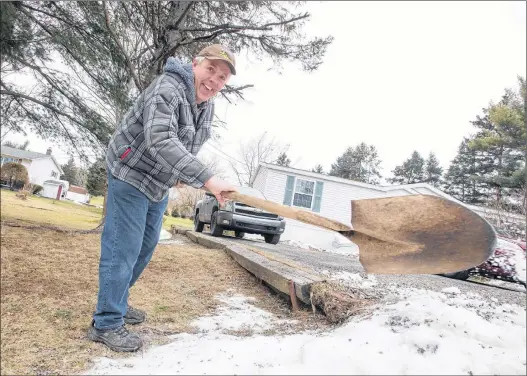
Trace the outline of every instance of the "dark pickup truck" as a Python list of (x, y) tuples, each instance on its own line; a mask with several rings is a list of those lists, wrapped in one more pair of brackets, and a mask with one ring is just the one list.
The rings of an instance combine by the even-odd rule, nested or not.
[[(226, 203), (225, 207), (220, 208), (216, 199), (213, 195), (207, 192), (202, 200), (199, 200), (196, 204), (194, 214), (194, 230), (198, 232), (202, 232), (205, 224), (210, 224), (210, 231), (213, 236), (222, 236), (224, 230), (229, 230), (234, 231), (236, 237), (241, 238), (247, 233), (262, 235), (267, 243), (276, 244), (279, 242), (281, 234), (284, 232), (286, 223), (283, 217), (277, 215), (242, 203), (230, 200)], [(260, 198), (265, 199), (264, 195), (255, 188), (245, 187), (237, 187), (240, 193)]]

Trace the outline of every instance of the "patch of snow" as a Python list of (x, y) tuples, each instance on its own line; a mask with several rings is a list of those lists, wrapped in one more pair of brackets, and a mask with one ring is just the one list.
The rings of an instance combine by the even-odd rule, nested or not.
[(186, 244), (185, 241), (178, 239), (170, 239), (166, 240), (160, 240), (158, 243), (161, 245), (181, 245)]
[(260, 240), (265, 239), (261, 236), (263, 235), (253, 234), (246, 233), (244, 237), (244, 239), (255, 240)]
[(84, 205), (86, 204), (77, 201), (66, 198), (67, 201), (78, 205)]
[[(514, 282), (505, 281), (500, 279), (485, 279), (483, 282), (486, 284), (495, 286), (504, 287), (508, 289), (515, 290), (520, 292), (524, 292), (526, 291), (525, 286), (519, 284)], [(477, 281), (480, 282), (480, 280)]]
[(333, 253), (350, 256), (358, 256), (359, 252), (359, 250), (358, 246), (353, 243), (352, 243), (348, 245), (340, 245), (333, 248), (328, 249), (327, 251)]
[(442, 292), (450, 294), (460, 294), (461, 292), (459, 288), (457, 287), (450, 287), (442, 289)]
[[(358, 255), (358, 247), (347, 238), (340, 234), (334, 231), (290, 219), (286, 219), (286, 225), (284, 233), (281, 236), (281, 243), (288, 244), (297, 244), (293, 242), (298, 242), (312, 249), (337, 253), (345, 255)], [(287, 243), (291, 241), (294, 243)]]
[(518, 249), (516, 249), (513, 253), (512, 261), (516, 273), (515, 276), (517, 280), (525, 283), (527, 280), (526, 255), (525, 251), (523, 251), (518, 245)]
[(216, 298), (224, 304), (219, 307), (213, 315), (202, 317), (190, 323), (202, 332), (228, 330), (240, 330), (250, 328), (253, 333), (261, 333), (266, 330), (271, 329), (277, 324), (287, 322), (293, 324), (297, 322), (296, 320), (278, 320), (274, 315), (251, 304), (255, 299), (251, 297), (246, 297), (239, 295), (230, 296), (220, 295)]
[(323, 251), (323, 249), (319, 247), (317, 247), (311, 244), (307, 244), (297, 240), (286, 240), (279, 242), (282, 244), (303, 249), (308, 249), (320, 251)]
[(167, 240), (172, 239), (172, 234), (166, 230), (165, 229), (161, 229), (159, 237), (159, 241)]
[(344, 271), (335, 273), (331, 273), (326, 270), (320, 272), (327, 276), (331, 280), (337, 281), (347, 285), (351, 287), (358, 288), (371, 288), (377, 285), (378, 282), (375, 276), (370, 274), (364, 279), (359, 273), (352, 273)]
[[(525, 375), (526, 351), (526, 315), (524, 307), (503, 305), (478, 299), (476, 295), (449, 294), (415, 289), (397, 289), (396, 293), (400, 300), (395, 303), (377, 307), (371, 316), (355, 317), (345, 324), (324, 333), (305, 332), (291, 335), (237, 337), (214, 330), (217, 326), (228, 328), (239, 327), (237, 320), (258, 330), (273, 324), (273, 316), (249, 305), (251, 300), (240, 297), (224, 298), (225, 310), (219, 310), (215, 318), (199, 319), (194, 323), (210, 331), (196, 334), (180, 334), (173, 336), (174, 342), (166, 345), (152, 347), (136, 357), (114, 360), (100, 357), (86, 374), (335, 374), (494, 374)], [(228, 309), (239, 312), (226, 314)]]

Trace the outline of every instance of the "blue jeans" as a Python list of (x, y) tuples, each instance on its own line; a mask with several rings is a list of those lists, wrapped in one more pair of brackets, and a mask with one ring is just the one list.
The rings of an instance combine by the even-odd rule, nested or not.
[(161, 229), (163, 216), (168, 202), (168, 197), (158, 203), (151, 201), (140, 191), (131, 185), (115, 178), (109, 172), (108, 177), (108, 184), (106, 218), (101, 238), (101, 251), (99, 267), (99, 284), (98, 299), (94, 316), (94, 326), (98, 329), (111, 329), (119, 327), (125, 323), (123, 318), (127, 311), (129, 290), (137, 280), (151, 259), (155, 248), (158, 242)]

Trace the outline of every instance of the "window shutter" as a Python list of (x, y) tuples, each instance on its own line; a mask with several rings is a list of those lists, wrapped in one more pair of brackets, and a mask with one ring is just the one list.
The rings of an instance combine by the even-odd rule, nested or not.
[(288, 174), (287, 179), (286, 186), (284, 196), (283, 204), (286, 205), (291, 206), (293, 193), (294, 184), (295, 178), (294, 176), (289, 176)]
[(316, 212), (320, 212), (322, 195), (323, 190), (323, 186), (324, 182), (318, 181), (316, 183), (315, 189), (315, 193), (313, 209), (312, 210)]

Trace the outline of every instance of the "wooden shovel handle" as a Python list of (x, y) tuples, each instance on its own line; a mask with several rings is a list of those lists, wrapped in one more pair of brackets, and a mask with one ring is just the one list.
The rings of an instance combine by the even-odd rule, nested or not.
[(270, 201), (250, 196), (237, 192), (222, 192), (222, 196), (228, 199), (240, 202), (250, 206), (256, 207), (281, 216), (335, 231), (351, 231), (352, 227), (305, 210), (295, 208), (283, 205)]

